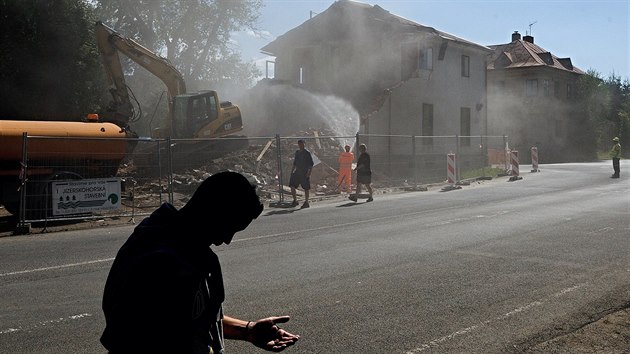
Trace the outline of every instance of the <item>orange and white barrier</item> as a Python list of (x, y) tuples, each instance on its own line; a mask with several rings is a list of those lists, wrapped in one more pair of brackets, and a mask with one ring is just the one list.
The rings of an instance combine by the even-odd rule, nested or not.
[(447, 182), (451, 184), (455, 184), (456, 182), (456, 169), (455, 158), (455, 154), (451, 153), (447, 154)]
[(519, 175), (519, 166), (518, 151), (512, 149), (510, 155), (510, 159), (512, 174), (510, 174), (514, 177), (518, 177)]
[(532, 168), (531, 172), (539, 172), (538, 165), (538, 152), (537, 147), (532, 147), (531, 150), (531, 154)]

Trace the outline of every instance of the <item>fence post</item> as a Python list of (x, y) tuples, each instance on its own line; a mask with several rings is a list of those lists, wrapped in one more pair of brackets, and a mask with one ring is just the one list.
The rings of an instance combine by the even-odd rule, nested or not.
[(279, 190), (279, 201), (281, 204), (284, 200), (283, 193), (283, 176), (282, 157), (281, 146), (280, 135), (276, 133), (277, 157), (278, 174)]
[(455, 179), (456, 183), (460, 180), (459, 175), (460, 170), (459, 161), (460, 155), (461, 157), (460, 150), (460, 145), (459, 136), (457, 135), (455, 136), (456, 140), (456, 150), (455, 154), (457, 158), (455, 160)]
[(417, 165), (416, 146), (416, 141), (415, 136), (411, 135), (412, 145), (412, 155), (413, 161), (412, 165), (413, 171), (413, 179), (414, 185), (418, 183), (417, 178)]
[(172, 145), (171, 138), (167, 136), (166, 140), (167, 146), (167, 174), (168, 191), (169, 201), (171, 204), (174, 202), (173, 189), (173, 179), (172, 156)]
[(531, 154), (532, 168), (531, 172), (539, 172), (538, 165), (538, 152), (537, 147), (531, 147)]
[(16, 226), (15, 235), (27, 234), (31, 232), (31, 227), (30, 223), (25, 223), (26, 215), (26, 194), (27, 188), (26, 184), (28, 180), (28, 133), (23, 131), (22, 138), (22, 157), (20, 173), (19, 177), (20, 179), (20, 189), (19, 216), (19, 220)]
[(508, 137), (504, 135), (503, 137), (504, 155), (504, 169), (506, 173), (509, 171), (509, 148), (507, 138)]
[(486, 158), (487, 154), (484, 154), (484, 149), (483, 136), (480, 135), (480, 145), (479, 145), (481, 157), (482, 169), (482, 177), (485, 178), (485, 172)]
[[(159, 196), (160, 206), (163, 202), (162, 187), (162, 176), (163, 178), (162, 169), (162, 163), (161, 152), (160, 139), (157, 139), (157, 150), (158, 178), (159, 192)], [(166, 176), (167, 178), (168, 180), (168, 176)]]

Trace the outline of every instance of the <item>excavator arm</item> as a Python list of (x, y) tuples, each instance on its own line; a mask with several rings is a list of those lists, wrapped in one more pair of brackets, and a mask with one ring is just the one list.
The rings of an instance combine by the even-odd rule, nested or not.
[(125, 80), (120, 58), (118, 52), (122, 53), (157, 77), (166, 85), (168, 93), (168, 113), (166, 121), (166, 130), (171, 132), (173, 123), (173, 100), (175, 96), (186, 92), (186, 85), (181, 73), (165, 58), (159, 56), (132, 39), (126, 38), (101, 22), (96, 22), (95, 31), (97, 45), (103, 60), (113, 100), (109, 108), (111, 115), (103, 119), (127, 127), (133, 116), (133, 107)]

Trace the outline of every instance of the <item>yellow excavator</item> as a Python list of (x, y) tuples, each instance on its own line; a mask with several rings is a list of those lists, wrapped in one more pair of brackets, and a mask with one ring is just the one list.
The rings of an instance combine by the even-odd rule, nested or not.
[(243, 126), (240, 109), (228, 101), (220, 102), (216, 91), (209, 90), (191, 93), (186, 91), (186, 84), (181, 73), (166, 59), (154, 53), (132, 39), (123, 36), (101, 22), (97, 22), (95, 29), (97, 43), (106, 71), (113, 100), (102, 119), (119, 125), (124, 126), (137, 119), (134, 115), (134, 110), (125, 79), (119, 53), (123, 54), (158, 78), (165, 84), (168, 94), (168, 110), (164, 125), (152, 132), (152, 136), (158, 138), (168, 137), (181, 139), (200, 138), (215, 138), (227, 136), (243, 130)]

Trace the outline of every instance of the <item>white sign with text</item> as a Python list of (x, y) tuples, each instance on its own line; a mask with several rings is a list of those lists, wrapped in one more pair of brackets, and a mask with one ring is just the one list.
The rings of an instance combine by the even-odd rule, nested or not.
[(105, 179), (88, 179), (76, 180), (56, 181), (52, 182), (52, 205), (53, 215), (62, 215), (84, 213), (105, 210), (112, 210), (120, 208), (121, 190), (121, 182), (120, 178), (107, 178)]

